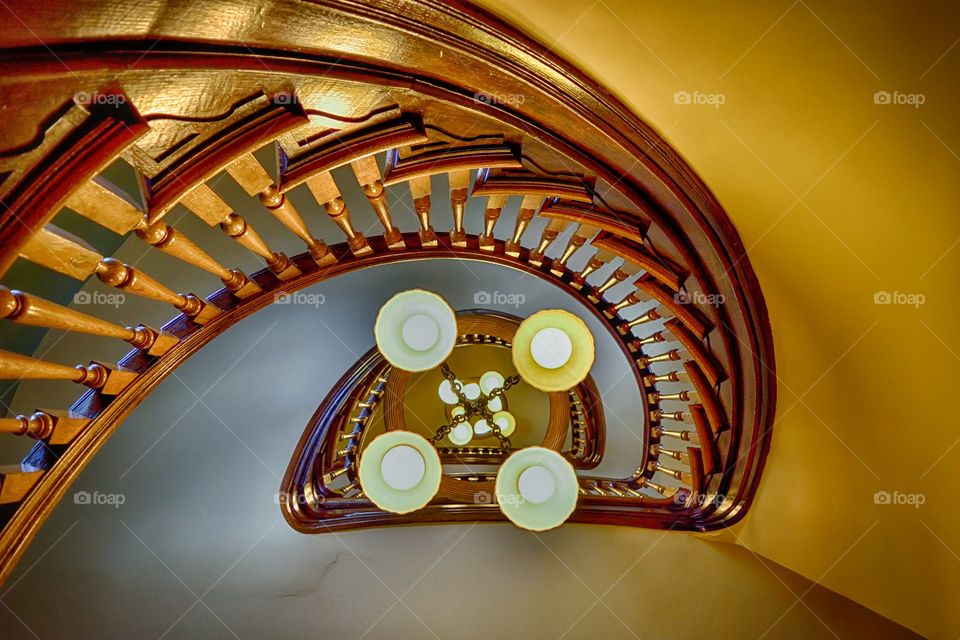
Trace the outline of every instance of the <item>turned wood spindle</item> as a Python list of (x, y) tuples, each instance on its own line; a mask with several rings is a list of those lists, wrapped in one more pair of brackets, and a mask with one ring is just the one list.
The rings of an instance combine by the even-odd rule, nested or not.
[(586, 225), (580, 224), (575, 230), (571, 236), (561, 256), (556, 260), (554, 260), (551, 271), (559, 275), (565, 267), (570, 258), (589, 240), (597, 233), (597, 228)]
[(326, 243), (313, 236), (302, 217), (284, 193), (281, 193), (273, 180), (254, 156), (248, 153), (240, 156), (225, 169), (250, 196), (256, 196), (268, 211), (283, 225), (305, 243), (312, 258), (320, 266), (332, 263), (335, 259)]
[(351, 220), (349, 211), (330, 172), (323, 172), (313, 176), (307, 180), (307, 185), (317, 202), (323, 206), (330, 217), (346, 236), (348, 245), (352, 253), (356, 256), (371, 254), (372, 250), (363, 234), (355, 229)]
[(163, 355), (180, 341), (176, 336), (141, 325), (134, 327), (123, 327), (73, 309), (56, 304), (20, 291), (11, 290), (0, 284), (0, 318), (6, 318), (16, 323), (71, 331), (121, 339), (151, 355)]
[(183, 197), (180, 202), (189, 210), (211, 227), (218, 226), (225, 234), (256, 255), (263, 259), (270, 270), (279, 280), (288, 280), (298, 276), (302, 273), (283, 253), (272, 251), (266, 243), (247, 221), (233, 211), (227, 203), (206, 184), (200, 184)]
[(650, 412), (650, 418), (654, 421), (660, 421), (666, 419), (678, 422), (686, 422), (686, 414), (682, 411), (666, 412), (660, 409), (656, 409)]
[(508, 196), (497, 194), (493, 194), (488, 197), (484, 215), (484, 230), (479, 239), (479, 245), (481, 250), (488, 251), (493, 251), (495, 245), (494, 228), (501, 214), (503, 208), (506, 204)]
[(653, 363), (681, 360), (681, 356), (678, 350), (674, 349), (656, 356), (645, 356), (640, 360), (644, 366), (648, 366)]
[(21, 415), (10, 418), (0, 418), (0, 433), (8, 433), (43, 440), (52, 445), (60, 445), (69, 444), (90, 422), (90, 418), (68, 411), (46, 410), (37, 410), (29, 416)]
[(199, 324), (204, 324), (220, 313), (220, 309), (201, 300), (193, 294), (178, 294), (142, 272), (114, 258), (105, 258), (97, 253), (82, 240), (52, 225), (48, 225), (32, 235), (20, 252), (21, 257), (84, 282), (90, 275), (96, 275), (101, 281), (122, 291), (150, 299), (169, 303)]
[(393, 250), (402, 249), (406, 246), (401, 233), (394, 225), (387, 201), (385, 190), (380, 171), (374, 156), (367, 156), (351, 162), (351, 167), (370, 205), (384, 229), (384, 238), (389, 249)]
[(652, 308), (621, 326), (620, 333), (625, 334), (635, 327), (642, 324), (660, 319), (662, 317), (657, 307)]
[(684, 463), (688, 463), (688, 454), (685, 452), (671, 450), (663, 447), (659, 444), (652, 444), (650, 447), (650, 454), (655, 457), (660, 456), (665, 456)]
[(683, 372), (677, 371), (673, 371), (659, 375), (650, 375), (644, 376), (644, 384), (649, 386), (661, 382), (678, 382), (681, 380), (680, 375)]
[(116, 365), (108, 366), (98, 362), (92, 362), (88, 365), (77, 365), (73, 367), (50, 362), (0, 350), (0, 379), (11, 379), (15, 380), (30, 379), (66, 380), (85, 385), (108, 395), (115, 395), (133, 381), (137, 374)]
[(671, 477), (687, 485), (692, 485), (692, 476), (689, 472), (670, 468), (665, 466), (657, 460), (649, 462), (647, 467), (649, 471), (656, 473), (659, 472)]
[(239, 270), (224, 267), (186, 236), (161, 220), (150, 224), (142, 210), (127, 195), (98, 175), (79, 187), (65, 205), (94, 222), (120, 235), (134, 232), (140, 240), (186, 263), (208, 272), (221, 279), (227, 289), (240, 299), (248, 298), (263, 290)]
[(643, 487), (648, 487), (665, 497), (673, 497), (678, 491), (678, 489), (664, 486), (653, 482), (643, 477), (640, 481), (640, 485)]
[(652, 427), (652, 435), (657, 438), (669, 437), (683, 441), (691, 441), (691, 432), (686, 430), (678, 431), (665, 429), (656, 425), (656, 427)]
[(438, 247), (436, 234), (430, 222), (431, 206), (431, 176), (419, 176), (410, 179), (408, 182), (416, 214), (421, 228), (419, 232), (422, 247)]
[(449, 172), (450, 199), (453, 215), (454, 227), (450, 233), (450, 241), (455, 246), (466, 247), (466, 237), (463, 225), (466, 203), (468, 196), (470, 180), (470, 170)]
[(558, 219), (550, 219), (542, 234), (537, 246), (529, 254), (529, 262), (537, 266), (542, 264), (546, 250), (569, 225), (569, 221)]
[(515, 223), (513, 234), (510, 240), (507, 241), (505, 247), (505, 253), (512, 257), (518, 257), (520, 253), (521, 241), (523, 235), (533, 218), (543, 199), (542, 196), (534, 196), (528, 195), (523, 197), (520, 206)]

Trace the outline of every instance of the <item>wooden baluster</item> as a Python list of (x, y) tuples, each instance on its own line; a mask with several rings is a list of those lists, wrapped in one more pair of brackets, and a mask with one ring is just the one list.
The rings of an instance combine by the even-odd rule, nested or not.
[(155, 356), (163, 355), (180, 341), (177, 337), (165, 332), (159, 332), (142, 324), (135, 327), (124, 327), (42, 299), (20, 291), (13, 291), (0, 284), (0, 318), (6, 318), (16, 323), (117, 338), (126, 341), (135, 347)]
[(502, 209), (506, 204), (508, 196), (504, 195), (490, 195), (487, 200), (484, 217), (484, 231), (479, 240), (479, 246), (481, 250), (488, 251), (493, 251), (495, 246), (494, 227), (501, 214)]
[(235, 240), (242, 246), (263, 259), (270, 270), (279, 280), (288, 280), (299, 276), (302, 272), (282, 253), (272, 251), (255, 230), (209, 187), (205, 184), (200, 184), (181, 199), (181, 203), (194, 214), (210, 226), (219, 226), (224, 233)]
[(642, 364), (646, 367), (653, 363), (680, 360), (681, 358), (679, 351), (675, 349), (656, 356), (644, 356), (641, 360)]
[(20, 415), (13, 418), (0, 418), (0, 433), (9, 433), (15, 435), (25, 435), (34, 439), (43, 440), (52, 445), (60, 445), (69, 444), (90, 422), (89, 418), (69, 411), (43, 410), (38, 409), (30, 416)]
[(637, 317), (619, 326), (618, 330), (621, 335), (627, 335), (631, 330), (634, 327), (644, 323), (654, 321), (662, 317), (657, 307), (654, 307)]
[(374, 156), (367, 156), (351, 162), (352, 169), (359, 183), (362, 187), (368, 201), (385, 230), (384, 238), (389, 249), (394, 250), (402, 249), (406, 246), (401, 233), (394, 225), (389, 209), (380, 171)]
[(648, 394), (652, 402), (670, 401), (689, 402), (691, 401), (693, 392), (686, 390), (670, 393), (662, 393), (658, 391), (653, 391)]
[(97, 362), (92, 362), (88, 365), (78, 365), (74, 367), (53, 363), (6, 351), (0, 350), (0, 379), (11, 379), (15, 380), (30, 379), (67, 380), (96, 389), (107, 395), (115, 395), (121, 391), (136, 378), (137, 373), (115, 365), (107, 365)]
[(679, 490), (678, 488), (668, 487), (653, 482), (643, 477), (640, 481), (640, 487), (648, 487), (655, 490), (658, 493), (666, 497), (672, 497), (677, 494)]
[(439, 246), (435, 232), (430, 223), (431, 203), (431, 176), (421, 176), (410, 179), (408, 182), (415, 209), (421, 228), (419, 232), (421, 242), (421, 246), (430, 248)]
[(644, 376), (644, 384), (651, 386), (660, 382), (679, 382), (681, 379), (680, 374), (684, 372), (674, 371), (659, 375), (650, 375)]
[(182, 261), (204, 270), (218, 277), (237, 298), (244, 299), (260, 293), (262, 289), (239, 270), (225, 268), (183, 234), (161, 220), (151, 225), (139, 207), (117, 188), (98, 176), (79, 187), (67, 202), (67, 206), (83, 216), (120, 235), (126, 235), (132, 231), (144, 242)]
[(655, 332), (648, 336), (631, 340), (628, 346), (629, 350), (633, 353), (637, 353), (641, 346), (663, 342), (667, 340), (661, 332)]
[(586, 225), (580, 224), (571, 236), (560, 258), (554, 260), (550, 271), (557, 275), (561, 275), (568, 261), (576, 252), (581, 247), (598, 232), (597, 228)]
[(347, 238), (348, 247), (355, 256), (362, 256), (372, 253), (372, 249), (367, 242), (363, 234), (355, 229), (351, 220), (349, 211), (330, 172), (322, 172), (308, 179), (307, 185), (317, 202), (323, 206), (331, 218), (343, 232)]
[(144, 273), (113, 258), (105, 258), (97, 253), (82, 240), (52, 225), (48, 225), (35, 233), (21, 249), (19, 256), (83, 282), (94, 273), (101, 281), (120, 290), (151, 299), (171, 304), (198, 324), (204, 324), (220, 313), (220, 309), (201, 300), (193, 294), (177, 294)]
[(522, 198), (513, 233), (511, 239), (506, 242), (505, 253), (512, 257), (518, 257), (520, 253), (521, 241), (523, 235), (525, 231), (543, 200), (543, 196), (535, 196), (527, 195)]
[[(586, 282), (587, 277), (618, 257), (611, 252), (599, 248), (594, 255), (590, 258), (584, 268), (573, 276), (571, 283), (576, 289), (581, 289)], [(593, 293), (589, 298), (593, 300), (598, 300), (597, 294)]]
[(22, 501), (43, 475), (44, 471), (24, 464), (16, 465), (0, 465), (0, 504), (14, 504)]
[(666, 419), (679, 422), (685, 422), (687, 414), (682, 411), (666, 412), (661, 409), (656, 409), (650, 412), (650, 418), (654, 421), (660, 421)]
[(691, 432), (686, 430), (678, 431), (668, 430), (658, 426), (652, 428), (652, 433), (656, 438), (669, 437), (684, 441), (691, 441)]
[(331, 253), (326, 243), (314, 237), (303, 219), (284, 193), (280, 192), (273, 180), (253, 155), (248, 153), (241, 156), (227, 167), (226, 171), (239, 183), (250, 196), (258, 196), (259, 200), (276, 219), (305, 243), (311, 256), (317, 264), (321, 266), (335, 262), (335, 258)]
[(670, 468), (663, 465), (658, 461), (650, 461), (647, 467), (650, 472), (659, 472), (671, 477), (685, 484), (689, 485), (693, 485), (692, 477), (689, 472)]
[(450, 242), (455, 246), (466, 247), (466, 237), (463, 225), (466, 203), (468, 196), (470, 181), (470, 170), (462, 171), (454, 171), (449, 173), (450, 197), (454, 223), (454, 227), (450, 233)]
[(663, 455), (684, 463), (684, 464), (688, 464), (688, 460), (689, 460), (687, 452), (683, 452), (667, 449), (658, 444), (650, 445), (650, 455), (656, 457)]
[(607, 290), (616, 285), (627, 280), (632, 276), (637, 274), (641, 270), (639, 266), (625, 260), (620, 266), (616, 268), (606, 280), (597, 287), (591, 295), (596, 302), (600, 299)]
[(560, 219), (550, 219), (542, 234), (539, 242), (536, 248), (529, 253), (529, 262), (537, 266), (541, 266), (547, 249), (556, 239), (569, 225), (569, 221)]

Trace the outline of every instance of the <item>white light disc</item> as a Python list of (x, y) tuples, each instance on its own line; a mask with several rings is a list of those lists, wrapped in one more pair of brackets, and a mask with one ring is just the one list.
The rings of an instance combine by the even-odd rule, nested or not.
[(426, 351), (434, 347), (438, 342), (440, 335), (440, 328), (435, 319), (427, 314), (413, 314), (404, 321), (402, 328), (402, 338), (404, 342), (410, 349), (421, 352)]
[(520, 495), (527, 501), (534, 504), (542, 504), (550, 500), (556, 492), (556, 481), (553, 475), (546, 467), (535, 465), (523, 470), (518, 479), (518, 487)]
[(479, 419), (474, 423), (473, 428), (474, 433), (478, 436), (483, 436), (489, 434), (492, 430), (488, 423), (485, 419)]
[(572, 355), (572, 342), (569, 336), (562, 330), (554, 327), (547, 327), (537, 332), (533, 337), (530, 346), (531, 357), (540, 366), (547, 369), (557, 369), (565, 365), (570, 359)]
[(448, 435), (449, 440), (454, 444), (458, 446), (463, 446), (467, 444), (472, 440), (473, 434), (473, 430), (468, 422), (462, 422), (453, 427), (453, 428)]
[(398, 491), (407, 491), (418, 485), (424, 477), (426, 468), (424, 458), (416, 448), (406, 445), (397, 445), (386, 452), (381, 460), (380, 471), (384, 482), (391, 488)]
[(484, 394), (489, 394), (493, 389), (502, 387), (505, 381), (504, 377), (499, 373), (495, 371), (486, 371), (481, 377), (479, 381), (479, 385)]
[(453, 386), (449, 380), (443, 380), (439, 386), (438, 391), (439, 398), (446, 404), (455, 405), (460, 401), (454, 390)]

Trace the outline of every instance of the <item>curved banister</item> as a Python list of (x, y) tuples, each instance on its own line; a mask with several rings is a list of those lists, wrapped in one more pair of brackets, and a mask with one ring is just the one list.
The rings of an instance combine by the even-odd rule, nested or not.
[[(24, 120), (38, 123), (35, 141), (15, 144), (0, 165), (15, 167), (0, 180), (0, 273), (19, 254), (83, 280), (93, 275), (115, 287), (169, 303), (184, 312), (161, 329), (117, 327), (72, 312), (56, 320), (19, 309), (32, 298), (13, 297), (19, 307), (0, 315), (128, 340), (138, 348), (114, 368), (97, 362), (78, 368), (51, 363), (44, 371), (102, 389), (86, 393), (67, 419), (12, 417), (1, 430), (40, 438), (56, 450), (56, 461), (38, 449), (29, 459), (42, 469), (0, 476), (0, 496), (7, 488), (20, 504), (0, 534), (0, 579), (4, 576), (70, 482), (123, 419), (160, 381), (208, 340), (284, 294), (351, 270), (400, 261), (445, 258), (479, 260), (524, 271), (564, 289), (615, 338), (641, 392), (646, 456), (630, 478), (581, 478), (582, 511), (572, 520), (702, 530), (726, 526), (744, 514), (757, 485), (772, 422), (775, 393), (771, 340), (759, 288), (732, 225), (704, 185), (674, 151), (605, 90), (511, 28), (476, 8), (429, 1), (410, 3), (409, 16), (392, 13), (392, 3), (375, 1), (363, 5), (303, 4), (303, 17), (311, 25), (345, 21), (365, 29), (373, 43), (404, 37), (411, 59), (396, 60), (372, 47), (361, 57), (330, 40), (295, 43), (297, 30), (274, 29), (269, 43), (200, 42), (183, 35), (192, 29), (167, 16), (153, 24), (154, 46), (107, 32), (94, 53), (80, 51), (59, 23), (41, 26), (48, 51), (0, 38), (0, 55), (15, 95), (18, 79), (55, 75), (63, 59), (75, 70), (72, 83), (124, 70), (123, 88), (100, 94), (92, 83), (86, 95), (114, 95), (115, 111), (69, 103), (50, 114), (24, 107)], [(170, 290), (157, 279), (45, 226), (64, 204), (111, 230), (129, 234), (223, 280), (226, 287), (204, 298)], [(156, 92), (154, 76), (184, 69), (220, 70), (236, 88), (232, 98), (215, 96), (202, 114), (173, 113)], [(161, 217), (178, 202), (266, 263), (267, 268), (249, 276), (229, 268)], [(309, 250), (290, 258), (272, 248), (212, 187), (224, 170)], [(342, 244), (317, 238), (285, 195), (299, 185), (309, 190), (346, 238)], [(362, 234), (331, 170), (349, 165), (385, 235)], [(136, 169), (147, 198), (143, 206), (105, 183), (100, 173), (119, 154)], [(385, 193), (396, 185), (409, 190), (421, 231), (401, 235), (391, 215)], [(453, 221), (448, 231), (432, 213), (430, 176), (447, 173)], [(529, 99), (513, 105), (475, 99), (480, 80)], [(484, 234), (474, 237), (463, 232), (469, 198), (484, 199)], [(338, 110), (324, 103), (311, 79), (338, 86), (353, 100)], [(273, 142), (281, 171), (276, 180), (266, 173), (251, 152)], [(521, 199), (513, 229), (496, 224), (509, 198)], [(470, 519), (489, 520), (495, 509), (460, 504)], [(33, 360), (7, 358), (6, 371), (22, 377)], [(383, 523), (382, 516), (354, 514), (349, 527)], [(342, 509), (366, 509), (354, 486)], [(448, 522), (453, 516), (430, 506), (422, 517)], [(418, 45), (428, 40), (448, 56), (425, 55)], [(589, 259), (577, 274), (566, 267), (575, 254)], [(555, 259), (545, 255), (567, 231), (566, 244)], [(312, 114), (341, 124), (331, 127), (310, 122)], [(538, 238), (527, 230), (540, 219), (546, 225)], [(391, 157), (382, 176), (374, 154)], [(607, 296), (628, 286), (633, 288), (617, 302)], [(362, 447), (348, 438), (346, 452), (355, 456)], [(181, 79), (209, 92), (199, 76)], [(389, 517), (389, 522), (417, 522), (417, 516)], [(598, 462), (603, 446), (583, 454)]]

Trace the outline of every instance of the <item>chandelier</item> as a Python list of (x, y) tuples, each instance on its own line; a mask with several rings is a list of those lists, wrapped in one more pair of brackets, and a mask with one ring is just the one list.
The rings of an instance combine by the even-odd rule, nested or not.
[(359, 481), (365, 495), (381, 510), (402, 514), (421, 509), (437, 496), (444, 473), (437, 447), (444, 439), (456, 446), (465, 446), (475, 438), (494, 437), (507, 456), (496, 472), (495, 499), (502, 513), (518, 527), (536, 531), (551, 529), (564, 523), (575, 509), (580, 490), (574, 467), (558, 451), (537, 445), (515, 449), (510, 438), (519, 427), (515, 414), (509, 410), (507, 391), (523, 382), (543, 392), (565, 391), (584, 381), (594, 361), (594, 339), (583, 320), (566, 311), (553, 309), (536, 312), (521, 323), (511, 342), (511, 357), (516, 373), (508, 375), (489, 369), (477, 378), (459, 378), (446, 362), (458, 339), (456, 314), (447, 302), (434, 292), (414, 288), (397, 294), (382, 305), (373, 328), (378, 350), (393, 368), (408, 372), (423, 372), (438, 368), (443, 378), (437, 391), (448, 419), (428, 438), (408, 430), (393, 430), (377, 436), (365, 447), (360, 456)]

